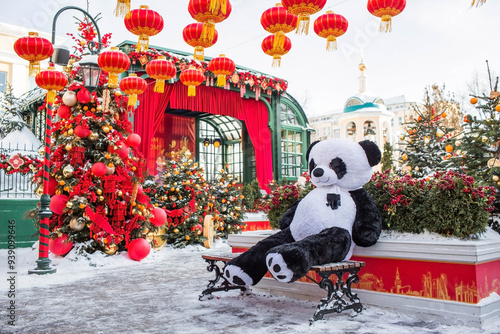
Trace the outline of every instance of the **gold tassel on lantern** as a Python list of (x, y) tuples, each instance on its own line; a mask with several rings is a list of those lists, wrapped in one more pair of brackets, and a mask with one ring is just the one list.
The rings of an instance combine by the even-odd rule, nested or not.
[(147, 35), (141, 34), (139, 37), (138, 44), (137, 42), (136, 48), (137, 52), (146, 51), (148, 50), (149, 46), (149, 38)]
[(117, 0), (117, 4), (115, 12), (115, 14), (118, 18), (118, 16), (123, 17), (130, 12), (131, 4), (131, 0)]
[(192, 85), (189, 85), (188, 88), (188, 97), (192, 97), (196, 96), (196, 86)]
[(226, 75), (220, 74), (218, 75), (217, 76), (217, 80), (216, 85), (219, 87), (224, 87), (226, 84)]
[(204, 48), (201, 46), (196, 46), (194, 52), (194, 58), (200, 61), (204, 61)]
[(208, 43), (212, 43), (213, 40), (215, 35), (215, 23), (212, 21), (208, 21), (203, 23), (202, 33), (201, 36), (202, 40), (203, 40)]
[(137, 101), (137, 94), (130, 94), (129, 97), (128, 103), (128, 107), (132, 107), (136, 105)]
[(329, 35), (327, 38), (327, 45), (326, 50), (331, 52), (332, 51), (337, 50), (337, 44), (336, 37), (332, 35)]
[(215, 15), (217, 15), (219, 12), (219, 8), (223, 15), (225, 15), (227, 11), (227, 0), (211, 0), (210, 3), (209, 10)]
[(285, 35), (283, 31), (279, 31), (274, 34), (274, 38), (273, 47), (275, 49), (283, 49), (284, 47), (285, 39)]
[(29, 66), (29, 76), (33, 76), (33, 77), (37, 75), (40, 71), (40, 62), (38, 61), (30, 61)]
[(310, 17), (308, 13), (306, 14), (300, 14), (298, 15), (298, 19), (296, 31), (296, 34), (302, 34), (306, 35), (308, 34), (310, 19)]
[(164, 93), (165, 81), (164, 79), (156, 79), (156, 82), (154, 88), (154, 92), (159, 93)]
[(49, 104), (53, 104), (55, 102), (55, 98), (57, 93), (56, 90), (48, 90), (46, 97), (46, 102)]
[(476, 3), (476, 7), (478, 7), (482, 5), (487, 1), (485, 0), (477, 0), (477, 3), (476, 2), (476, 0), (473, 0), (471, 6), (474, 6), (475, 2)]
[(383, 15), (381, 19), (382, 19), (379, 31), (384, 31), (384, 29), (386, 33), (389, 32), (391, 32), (392, 28), (392, 16), (390, 15)]
[(118, 86), (118, 73), (109, 73), (108, 82), (108, 88), (117, 88)]
[(273, 68), (280, 67), (281, 61), (281, 56), (279, 55), (274, 55), (273, 57), (272, 66)]

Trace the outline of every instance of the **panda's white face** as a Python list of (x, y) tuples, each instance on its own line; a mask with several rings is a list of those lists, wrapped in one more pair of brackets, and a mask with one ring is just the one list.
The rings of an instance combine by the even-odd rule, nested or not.
[(318, 143), (313, 146), (309, 154), (308, 165), (312, 183), (317, 187), (321, 187), (330, 186), (335, 184), (343, 188), (352, 190), (360, 188), (371, 178), (372, 170), (364, 150), (359, 144), (351, 141), (336, 139), (330, 139)]

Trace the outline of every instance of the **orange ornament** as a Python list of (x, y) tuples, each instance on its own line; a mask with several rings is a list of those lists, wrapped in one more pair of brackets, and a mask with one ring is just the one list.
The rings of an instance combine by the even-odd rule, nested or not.
[(478, 99), (476, 97), (472, 97), (470, 100), (471, 105), (472, 104), (474, 104), (478, 103)]
[(445, 148), (446, 152), (450, 153), (451, 152), (453, 151), (453, 146), (451, 145), (447, 145)]
[(496, 106), (495, 109), (497, 112), (500, 112), (500, 104)]

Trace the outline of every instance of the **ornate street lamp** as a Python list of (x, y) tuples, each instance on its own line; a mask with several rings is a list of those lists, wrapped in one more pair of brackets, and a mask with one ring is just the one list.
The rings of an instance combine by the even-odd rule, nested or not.
[(98, 64), (98, 56), (94, 54), (90, 55), (86, 55), (78, 62), (83, 76), (83, 83), (86, 89), (92, 92), (98, 87), (100, 79), (101, 73), (101, 69)]
[[(58, 82), (52, 83), (55, 71), (48, 70), (36, 77), (38, 78), (37, 84), (43, 88), (49, 90), (49, 94), (47, 94), (47, 104), (45, 142), (44, 172), (43, 183), (43, 194), (40, 201), (40, 205), (39, 216), (40, 220), (39, 247), (39, 256), (36, 268), (28, 271), (29, 274), (44, 274), (55, 273), (57, 269), (51, 268), (51, 262), (48, 256), (49, 250), (49, 220), (52, 215), (50, 208), (50, 196), (48, 192), (51, 140), (52, 115), (54, 91), (62, 89), (66, 84), (63, 85)], [(101, 47), (101, 38), (99, 30), (95, 20), (91, 17), (89, 13), (78, 7), (72, 6), (62, 7), (55, 15), (52, 26), (52, 46), (55, 42), (55, 35), (56, 21), (59, 15), (66, 10), (73, 9), (80, 11), (92, 21), (98, 33), (98, 43), (97, 48), (93, 42), (89, 49), (95, 58), (95, 67), (91, 61), (86, 62), (84, 67), (86, 72), (83, 72), (84, 77), (84, 84), (88, 87), (96, 88), (99, 82), (100, 70), (98, 74), (96, 70), (97, 64), (97, 55)], [(51, 62), (56, 62), (60, 65), (66, 65), (69, 60), (69, 53), (62, 48), (58, 48), (55, 56), (52, 56)], [(67, 78), (63, 75), (64, 79)], [(87, 80), (85, 80), (87, 74)]]

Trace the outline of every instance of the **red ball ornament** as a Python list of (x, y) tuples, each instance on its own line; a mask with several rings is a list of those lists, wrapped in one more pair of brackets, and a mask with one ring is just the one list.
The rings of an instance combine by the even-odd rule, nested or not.
[(55, 194), (57, 186), (58, 186), (58, 181), (55, 179), (51, 177), (49, 178), (48, 193), (51, 197), (52, 196)]
[(129, 154), (130, 150), (126, 143), (123, 141), (119, 141), (116, 143), (116, 147), (118, 148), (115, 149), (114, 145), (112, 145), (108, 146), (108, 151), (111, 153), (116, 153), (123, 159), (125, 159)]
[(57, 111), (57, 115), (61, 118), (65, 119), (69, 119), (71, 117), (72, 113), (71, 109), (69, 106), (62, 104), (61, 104)]
[(68, 241), (68, 237), (67, 234), (62, 234), (62, 236), (54, 239), (50, 239), (49, 242), (49, 248), (50, 252), (56, 255), (62, 256), (66, 254), (71, 250), (73, 246), (73, 242), (72, 241)]
[(86, 104), (90, 102), (91, 100), (91, 95), (89, 91), (85, 88), (83, 88), (78, 91), (77, 96), (78, 101), (82, 104)]
[(133, 133), (128, 136), (126, 141), (128, 145), (135, 148), (139, 146), (141, 142), (141, 137), (137, 134)]
[(80, 138), (85, 138), (92, 132), (87, 128), (83, 127), (82, 125), (79, 125), (74, 128), (74, 134)]
[(66, 205), (69, 199), (67, 195), (60, 194), (52, 196), (50, 203), (50, 209), (54, 214), (61, 215), (66, 207)]
[(92, 173), (96, 176), (100, 177), (105, 175), (107, 171), (107, 168), (105, 164), (101, 162), (96, 162), (92, 167)]
[(140, 261), (149, 255), (151, 247), (148, 241), (144, 239), (140, 238), (136, 239), (135, 239), (129, 243), (128, 250), (128, 254), (131, 259), (136, 261)]
[(155, 226), (160, 226), (166, 223), (167, 217), (165, 210), (164, 210), (161, 208), (154, 208), (151, 212), (153, 215), (154, 216), (150, 218), (150, 222)]

